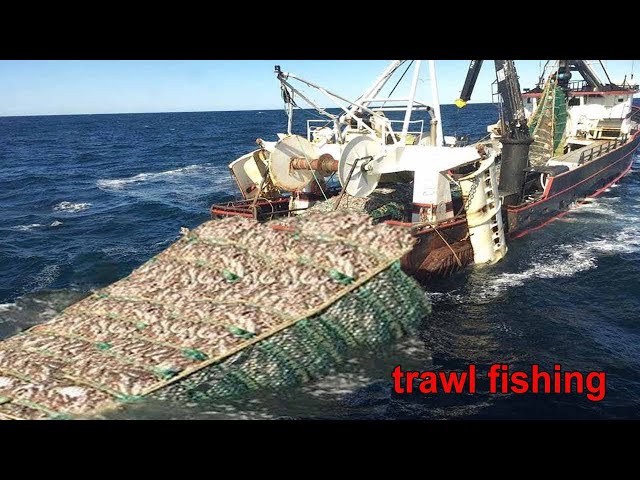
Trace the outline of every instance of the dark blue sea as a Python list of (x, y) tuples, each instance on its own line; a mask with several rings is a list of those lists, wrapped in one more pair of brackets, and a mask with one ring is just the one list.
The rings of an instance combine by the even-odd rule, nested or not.
[[(640, 418), (640, 166), (599, 198), (529, 236), (510, 242), (507, 259), (492, 267), (470, 269), (428, 289), (435, 309), (417, 334), (381, 351), (359, 356), (324, 379), (291, 391), (262, 395), (240, 403), (143, 403), (118, 414), (117, 418), (199, 418), (464, 419), (609, 419)], [(283, 110), (265, 111), (18, 117), (0, 119), (0, 339), (50, 318), (59, 310), (96, 289), (116, 281), (176, 240), (182, 226), (191, 228), (208, 219), (209, 205), (237, 196), (226, 164), (254, 147), (257, 136), (270, 140), (287, 127)], [(481, 382), (475, 395), (399, 395), (392, 392), (391, 371), (396, 364), (412, 370), (464, 370), (472, 362), (481, 370), (498, 361), (526, 371), (534, 362), (549, 372), (558, 363), (563, 370), (606, 371), (606, 397), (600, 402), (589, 401), (584, 394), (489, 395)], [(473, 142), (486, 134), (486, 126), (498, 119), (495, 105), (481, 104), (459, 111), (452, 106), (443, 106), (445, 134), (468, 135)], [(295, 131), (302, 134), (308, 113), (298, 112)]]

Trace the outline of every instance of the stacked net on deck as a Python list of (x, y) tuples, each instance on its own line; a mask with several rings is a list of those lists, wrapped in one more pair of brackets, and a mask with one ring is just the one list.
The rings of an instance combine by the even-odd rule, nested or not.
[[(407, 221), (411, 216), (411, 212), (413, 189), (413, 185), (408, 183), (395, 183), (391, 185), (375, 189), (369, 196), (361, 198), (345, 195), (339, 204), (338, 211), (353, 212), (361, 212), (366, 213), (373, 219), (375, 223), (388, 220)], [(310, 213), (323, 212), (332, 212), (337, 199), (336, 197), (325, 201), (320, 201), (316, 203), (304, 212), (305, 215)]]
[(413, 240), (405, 230), (381, 224), (374, 225), (367, 215), (334, 211), (262, 224), (240, 217), (205, 222), (123, 279), (78, 302), (47, 323), (0, 342), (0, 418), (55, 418), (95, 414), (148, 395), (228, 397), (254, 390), (294, 385), (318, 377), (347, 357), (352, 347), (374, 347), (408, 332), (428, 313), (429, 305), (421, 288), (399, 270), (398, 259), (412, 248)]

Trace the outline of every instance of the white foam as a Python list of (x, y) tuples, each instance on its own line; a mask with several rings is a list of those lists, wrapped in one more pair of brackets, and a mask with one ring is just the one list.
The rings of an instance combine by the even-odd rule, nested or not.
[(63, 201), (53, 207), (54, 211), (75, 213), (86, 210), (93, 205), (90, 203), (75, 203), (67, 201)]
[(451, 303), (460, 304), (465, 303), (465, 294), (461, 293), (459, 289), (458, 289), (447, 292), (429, 293), (430, 300), (434, 303), (438, 303), (441, 301), (445, 301)]
[(121, 245), (114, 245), (116, 246), (111, 246), (103, 248), (102, 252), (111, 257), (120, 258), (126, 258), (130, 256), (134, 255), (139, 251), (137, 247), (133, 246)]
[(602, 253), (634, 253), (640, 251), (640, 231), (639, 227), (629, 226), (615, 233), (615, 237), (595, 240), (586, 242), (586, 247), (592, 251)]
[(613, 198), (601, 199), (603, 200), (588, 199), (583, 203), (579, 205), (575, 209), (571, 210), (570, 215), (579, 214), (588, 214), (588, 213), (606, 216), (614, 215), (618, 213), (615, 208), (620, 199), (619, 197), (611, 197)]
[(64, 224), (63, 223), (63, 222), (56, 220), (50, 224), (50, 227), (56, 227)]
[(350, 393), (371, 383), (372, 379), (361, 373), (342, 372), (324, 377), (308, 385), (303, 386), (302, 390), (311, 395), (318, 398), (342, 396)]
[(101, 179), (97, 181), (97, 185), (100, 189), (109, 190), (121, 190), (129, 186), (149, 181), (167, 179), (173, 177), (177, 177), (194, 172), (202, 168), (202, 165), (191, 165), (177, 169), (161, 172), (145, 173), (141, 173), (131, 177), (116, 179)]
[[(598, 257), (623, 253), (632, 253), (640, 251), (640, 230), (636, 227), (627, 227), (619, 231), (613, 232), (608, 237), (571, 244), (563, 244), (558, 246), (550, 253), (541, 253), (533, 262), (530, 267), (520, 272), (513, 273), (505, 272), (493, 277), (476, 282), (469, 293), (470, 297), (485, 300), (494, 299), (513, 287), (520, 287), (530, 280), (538, 278), (548, 279), (553, 278), (571, 277), (578, 273), (593, 269), (598, 267)], [(446, 296), (447, 300), (457, 303), (464, 301), (465, 295), (451, 293)]]
[(50, 264), (45, 266), (41, 271), (34, 279), (28, 287), (30, 291), (35, 291), (40, 290), (48, 286), (55, 281), (59, 274), (60, 270), (59, 265), (54, 264)]
[(11, 230), (20, 231), (30, 231), (36, 228), (39, 228), (45, 226), (42, 224), (30, 224), (28, 225), (20, 225), (12, 227), (11, 226)]
[(579, 272), (589, 270), (597, 267), (596, 256), (593, 251), (597, 248), (582, 247), (578, 245), (562, 245), (556, 249), (561, 254), (554, 256), (550, 255), (546, 258), (542, 258), (534, 262), (528, 269), (515, 273), (502, 273), (491, 279), (482, 286), (481, 298), (494, 298), (510, 288), (524, 285), (528, 281), (535, 278), (548, 279), (572, 276)]
[(17, 304), (13, 303), (7, 303), (5, 304), (0, 304), (0, 312), (9, 310), (15, 306)]

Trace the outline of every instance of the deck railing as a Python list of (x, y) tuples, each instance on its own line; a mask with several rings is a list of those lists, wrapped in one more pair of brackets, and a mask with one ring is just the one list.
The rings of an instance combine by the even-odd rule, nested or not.
[(576, 80), (574, 81), (570, 81), (568, 85), (570, 91), (582, 91), (587, 89), (588, 85), (586, 81), (584, 80)]
[(588, 150), (583, 150), (580, 156), (579, 165), (592, 161), (594, 158), (598, 158), (604, 154), (609, 152), (626, 143), (629, 135), (625, 134), (613, 140), (609, 140), (608, 142), (597, 145)]
[[(317, 129), (325, 127), (331, 128), (332, 121), (320, 119), (309, 119), (307, 122), (307, 140), (312, 141), (313, 134)], [(409, 129), (406, 133), (415, 136), (421, 140), (424, 133), (424, 122), (423, 118), (418, 120), (412, 120), (408, 121)], [(388, 120), (388, 124), (397, 136), (401, 131), (404, 120)], [(391, 131), (386, 129), (386, 125), (383, 125), (382, 133), (382, 137), (385, 138), (387, 134), (391, 133)], [(394, 125), (400, 125), (400, 127), (397, 131), (393, 129)]]

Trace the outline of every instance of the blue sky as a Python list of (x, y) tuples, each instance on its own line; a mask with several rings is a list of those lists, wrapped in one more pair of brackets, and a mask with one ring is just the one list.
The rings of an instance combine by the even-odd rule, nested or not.
[[(358, 60), (202, 60), (162, 60), (148, 61), (126, 60), (86, 60), (66, 61), (48, 60), (30, 61), (0, 61), (0, 116), (103, 113), (109, 113), (273, 109), (282, 107), (278, 84), (273, 71), (274, 64), (280, 64), (283, 70), (295, 73), (351, 99), (355, 99), (387, 65), (388, 61)], [(437, 60), (437, 69), (441, 103), (452, 103), (459, 94), (469, 61), (457, 60)], [(472, 101), (479, 103), (491, 101), (490, 84), (495, 78), (492, 62), (486, 62), (480, 75)], [(515, 62), (523, 87), (535, 85), (541, 63), (536, 59)], [(631, 72), (632, 60), (605, 61), (613, 81), (621, 81), (625, 74)], [(426, 94), (418, 97), (428, 99), (428, 82), (419, 84)], [(408, 88), (409, 74), (401, 86)], [(427, 79), (426, 63), (423, 75)], [(635, 65), (640, 69), (640, 61)]]

